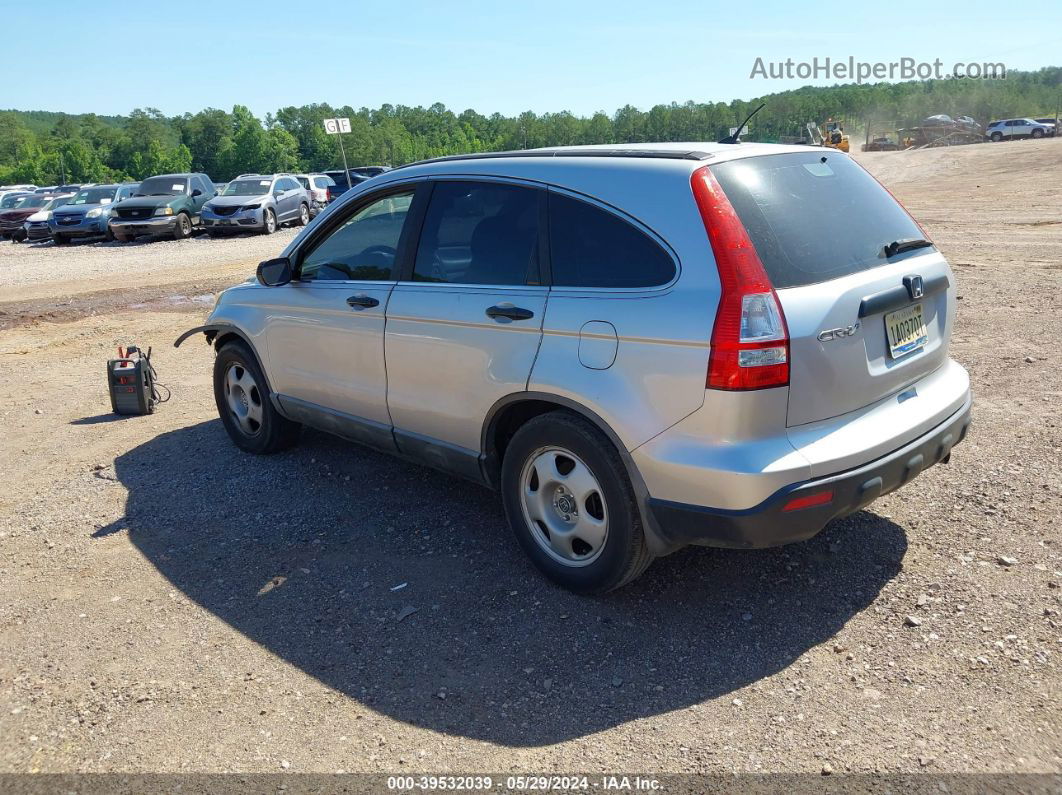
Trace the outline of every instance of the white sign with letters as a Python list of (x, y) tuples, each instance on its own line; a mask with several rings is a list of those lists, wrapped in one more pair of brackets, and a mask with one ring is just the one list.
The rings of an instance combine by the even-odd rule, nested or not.
[(324, 119), (324, 126), (327, 134), (351, 133), (351, 126), (349, 118)]

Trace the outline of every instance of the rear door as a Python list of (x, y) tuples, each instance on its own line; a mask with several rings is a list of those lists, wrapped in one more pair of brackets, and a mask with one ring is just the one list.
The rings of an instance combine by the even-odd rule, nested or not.
[(387, 311), (386, 350), (388, 381), (388, 405), (395, 428), (396, 441), (403, 452), (456, 468), (464, 464), (476, 470), (483, 419), (497, 399), (525, 388), (538, 349), (547, 294), (540, 272), (540, 236), (545, 208), (545, 193), (542, 189), (496, 181), (476, 180), (433, 180), (413, 266), (394, 289)]
[(793, 426), (847, 414), (898, 392), (941, 366), (946, 360), (953, 310), (952, 276), (945, 260), (932, 245), (897, 251), (896, 243), (913, 245), (925, 235), (911, 217), (879, 183), (845, 154), (816, 151), (737, 159), (711, 167), (744, 224), (782, 303), (790, 337), (790, 385), (787, 424)]

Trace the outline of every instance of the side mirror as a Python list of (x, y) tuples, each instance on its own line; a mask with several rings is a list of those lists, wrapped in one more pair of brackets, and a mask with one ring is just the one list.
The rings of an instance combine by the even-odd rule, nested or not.
[(263, 285), (269, 287), (286, 285), (291, 282), (293, 274), (291, 263), (285, 256), (264, 261), (259, 264), (257, 270), (257, 279)]
[(194, 199), (194, 197), (201, 196), (203, 192), (199, 189), (194, 189), (191, 195)]

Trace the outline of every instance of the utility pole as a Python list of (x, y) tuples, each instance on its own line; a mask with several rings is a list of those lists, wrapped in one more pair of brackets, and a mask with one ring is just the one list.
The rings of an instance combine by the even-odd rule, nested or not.
[(66, 184), (65, 164), (65, 160), (62, 152), (59, 153), (60, 157), (61, 179), (61, 183)]

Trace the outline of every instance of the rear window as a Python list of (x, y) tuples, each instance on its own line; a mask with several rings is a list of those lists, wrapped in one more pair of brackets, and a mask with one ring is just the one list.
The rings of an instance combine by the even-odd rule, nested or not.
[(738, 159), (710, 167), (742, 221), (774, 286), (779, 289), (823, 282), (886, 264), (883, 248), (893, 241), (923, 237), (922, 231), (902, 207), (872, 176), (845, 155), (821, 154), (823, 150)]

